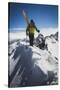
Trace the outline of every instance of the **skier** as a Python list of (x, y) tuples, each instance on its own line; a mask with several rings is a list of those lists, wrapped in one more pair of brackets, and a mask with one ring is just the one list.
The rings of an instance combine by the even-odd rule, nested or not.
[(31, 20), (27, 27), (26, 31), (26, 35), (29, 35), (29, 38), (30, 46), (33, 46), (34, 36), (35, 29), (38, 33), (40, 32), (35, 25), (34, 21), (31, 19)]

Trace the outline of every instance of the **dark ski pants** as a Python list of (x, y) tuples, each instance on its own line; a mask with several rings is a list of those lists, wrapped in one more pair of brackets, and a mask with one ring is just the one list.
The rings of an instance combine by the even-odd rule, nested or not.
[(34, 36), (34, 34), (29, 34), (29, 38), (30, 46), (33, 46)]

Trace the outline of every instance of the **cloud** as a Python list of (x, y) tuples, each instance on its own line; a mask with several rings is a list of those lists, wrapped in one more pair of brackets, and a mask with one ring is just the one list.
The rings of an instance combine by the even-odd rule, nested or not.
[(27, 29), (24, 28), (10, 28), (9, 31), (22, 31), (23, 29), (23, 31)]
[[(58, 28), (54, 28), (50, 27), (48, 28), (39, 28), (41, 34), (44, 34), (42, 35), (47, 36), (51, 34), (55, 34), (58, 30)], [(26, 29), (27, 28), (12, 28), (8, 30), (11, 32), (16, 32), (14, 31), (19, 32), (17, 31), (21, 32), (19, 31), (24, 31), (25, 33)], [(35, 32), (35, 36), (39, 35), (37, 34), (39, 33)]]
[(45, 36), (47, 36), (51, 34), (55, 34), (58, 30), (58, 28), (42, 28), (41, 30), (40, 28), (40, 33), (41, 33)]

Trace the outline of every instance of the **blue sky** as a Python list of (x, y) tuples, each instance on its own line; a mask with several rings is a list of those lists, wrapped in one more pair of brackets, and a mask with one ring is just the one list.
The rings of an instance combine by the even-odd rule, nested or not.
[(39, 5), (34, 4), (30, 4), (16, 3), (9, 3), (8, 6), (8, 27), (10, 30), (11, 28), (13, 32), (13, 28), (26, 28), (26, 26), (27, 26), (25, 21), (22, 15), (22, 10), (25, 10), (26, 11), (28, 16), (29, 16), (29, 18), (34, 20), (37, 27), (40, 28), (57, 28), (58, 26), (58, 6), (54, 5), (41, 5), (37, 4)]

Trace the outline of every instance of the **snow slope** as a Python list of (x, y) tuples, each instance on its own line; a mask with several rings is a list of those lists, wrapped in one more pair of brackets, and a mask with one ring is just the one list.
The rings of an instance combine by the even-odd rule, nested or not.
[(46, 45), (47, 43), (48, 50), (52, 55), (58, 59), (58, 32), (54, 33), (56, 34), (52, 34), (49, 36), (44, 38), (47, 38), (45, 40)]
[[(14, 87), (25, 86), (30, 86), (34, 85), (32, 86), (39, 85), (49, 85), (58, 84), (58, 53), (57, 55), (58, 51), (57, 52), (58, 48), (58, 41), (57, 41), (53, 38), (48, 37), (47, 39), (46, 37), (46, 43), (48, 46), (48, 50), (44, 49), (44, 50), (37, 48), (39, 47), (34, 46), (32, 47), (28, 45), (26, 49), (26, 42), (24, 34), (22, 37), (20, 35), (22, 34), (12, 33), (11, 41), (9, 43), (9, 81), (10, 87)], [(29, 45), (28, 41), (27, 42)], [(54, 43), (51, 42), (53, 41)], [(55, 51), (56, 49), (56, 53)]]

